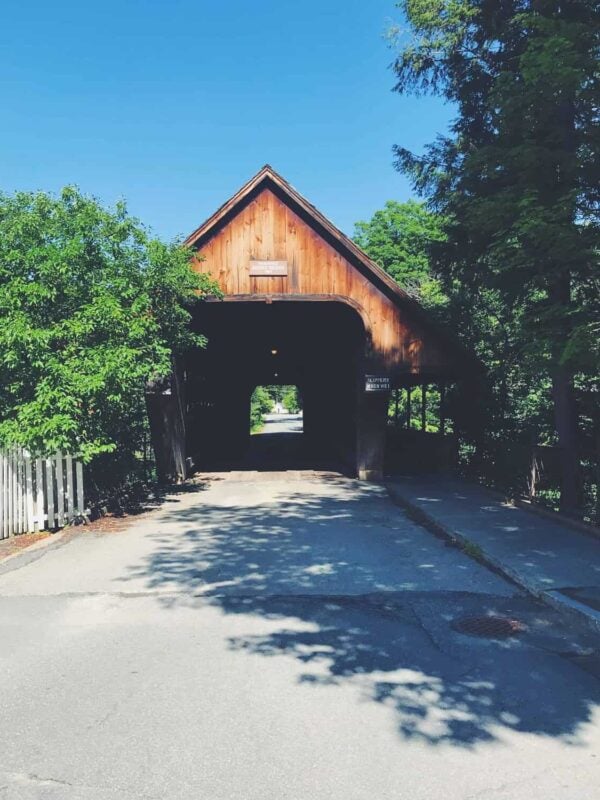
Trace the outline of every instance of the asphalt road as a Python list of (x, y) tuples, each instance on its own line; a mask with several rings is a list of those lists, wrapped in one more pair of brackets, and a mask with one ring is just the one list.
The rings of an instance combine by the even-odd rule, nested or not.
[(259, 435), (263, 435), (289, 433), (302, 433), (303, 427), (302, 414), (293, 414), (283, 413), (281, 414), (267, 414), (263, 416), (264, 425)]
[[(340, 478), (263, 477), (255, 481), (217, 479), (171, 498), (161, 508), (119, 533), (83, 534), (25, 564), (20, 556), (0, 578), (0, 798), (107, 800), (149, 798), (232, 800), (581, 800), (596, 797), (600, 779), (600, 686), (586, 652), (598, 644), (555, 613), (522, 596), (513, 586), (410, 521), (379, 488)], [(450, 623), (460, 616), (493, 612), (517, 617), (529, 627), (521, 636), (505, 641), (474, 638), (455, 632)]]

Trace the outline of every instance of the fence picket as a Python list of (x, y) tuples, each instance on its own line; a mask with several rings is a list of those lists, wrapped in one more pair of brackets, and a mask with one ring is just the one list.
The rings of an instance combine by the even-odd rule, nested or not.
[(5, 471), (6, 457), (4, 453), (0, 452), (0, 539), (6, 538), (8, 536), (7, 529), (8, 527), (6, 523), (6, 498), (5, 485), (6, 487)]
[(47, 528), (55, 528), (55, 514), (54, 493), (53, 458), (46, 458), (46, 487), (47, 495), (46, 493), (47, 503)]
[(6, 456), (6, 484), (5, 488), (6, 494), (6, 510), (7, 528), (9, 535), (12, 531), (12, 483), (11, 460), (11, 455), (10, 451), (7, 451)]
[(21, 531), (20, 504), (20, 493), (19, 470), (20, 464), (18, 451), (15, 451), (14, 460), (13, 485), (15, 521), (16, 530), (19, 534)]
[(73, 518), (74, 514), (73, 467), (73, 461), (71, 456), (67, 455), (65, 459), (66, 468), (67, 488), (66, 496), (67, 506), (66, 516), (69, 523)]
[(20, 450), (18, 454), (19, 464), (19, 484), (18, 488), (19, 496), (20, 528), (21, 533), (26, 532), (26, 518), (25, 499), (26, 495), (25, 478), (24, 471), (25, 473), (25, 458), (22, 450)]
[(57, 527), (62, 527), (84, 511), (83, 467), (80, 461), (59, 452), (48, 458), (34, 457), (24, 448), (10, 448), (0, 452), (0, 541), (12, 535)]
[(24, 456), (25, 462), (25, 481), (26, 497), (25, 501), (26, 513), (26, 529), (29, 533), (34, 531), (34, 504), (33, 481), (31, 458), (30, 454), (26, 452)]
[(10, 506), (11, 528), (14, 532), (18, 532), (17, 521), (18, 521), (17, 506), (17, 464), (15, 451), (13, 450), (10, 457), (10, 487), (11, 501)]
[(84, 512), (84, 505), (83, 482), (83, 466), (81, 462), (77, 460), (76, 465), (76, 479), (77, 501), (77, 506), (76, 508), (78, 515), (82, 515)]
[(43, 463), (41, 458), (37, 458), (35, 464), (36, 497), (35, 506), (35, 530), (41, 530), (45, 528), (44, 519), (44, 495), (43, 472)]
[(55, 457), (56, 485), (57, 485), (57, 526), (61, 528), (64, 526), (65, 519), (64, 512), (64, 487), (63, 464), (63, 459), (62, 452), (58, 451)]

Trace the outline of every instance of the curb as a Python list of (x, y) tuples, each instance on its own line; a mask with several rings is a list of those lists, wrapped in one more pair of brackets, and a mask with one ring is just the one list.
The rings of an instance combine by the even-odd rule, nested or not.
[(411, 519), (437, 536), (458, 547), (467, 555), (492, 570), (537, 599), (583, 622), (596, 633), (600, 633), (600, 613), (571, 598), (565, 596), (558, 590), (541, 589), (536, 584), (525, 579), (519, 572), (514, 570), (499, 559), (484, 552), (480, 545), (457, 531), (443, 525), (421, 508), (409, 500), (387, 482), (386, 488), (391, 499), (406, 512)]
[(470, 479), (460, 479), (464, 480), (473, 487), (478, 489), (482, 489), (494, 496), (505, 504), (513, 506), (550, 521), (572, 529), (596, 539), (600, 541), (600, 527), (571, 517), (562, 513), (543, 506), (523, 497), (513, 496), (494, 488)]
[(11, 554), (0, 560), (0, 576), (11, 571), (34, 561), (41, 557), (46, 550), (60, 546), (64, 537), (69, 533), (73, 533), (73, 527), (66, 527), (64, 529), (28, 546), (16, 552)]
[(532, 502), (521, 498), (515, 498), (511, 500), (512, 504), (521, 509), (528, 512), (539, 516), (548, 520), (565, 526), (598, 540), (600, 540), (600, 528), (582, 521), (576, 520), (558, 512), (539, 506)]

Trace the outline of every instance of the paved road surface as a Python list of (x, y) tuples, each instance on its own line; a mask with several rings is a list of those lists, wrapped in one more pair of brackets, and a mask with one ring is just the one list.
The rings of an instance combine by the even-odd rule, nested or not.
[[(198, 490), (171, 497), (163, 507), (119, 534), (84, 534), (0, 576), (0, 798), (106, 800), (148, 798), (223, 800), (580, 800), (596, 796), (600, 778), (600, 684), (592, 674), (576, 665), (573, 656), (598, 643), (517, 592), (511, 585), (409, 521), (380, 488), (340, 478), (298, 479), (288, 475), (255, 481), (214, 479)], [(521, 638), (502, 642), (471, 638), (453, 631), (449, 623), (458, 616), (494, 611), (519, 617), (530, 627)]]
[(265, 423), (259, 435), (289, 433), (302, 433), (303, 427), (302, 414), (286, 414), (266, 414), (263, 418)]

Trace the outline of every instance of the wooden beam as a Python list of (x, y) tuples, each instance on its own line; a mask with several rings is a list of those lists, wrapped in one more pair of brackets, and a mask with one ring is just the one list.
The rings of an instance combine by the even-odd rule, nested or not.
[(421, 429), (424, 433), (426, 430), (426, 414), (427, 392), (427, 388), (425, 384), (422, 384), (421, 389)]

